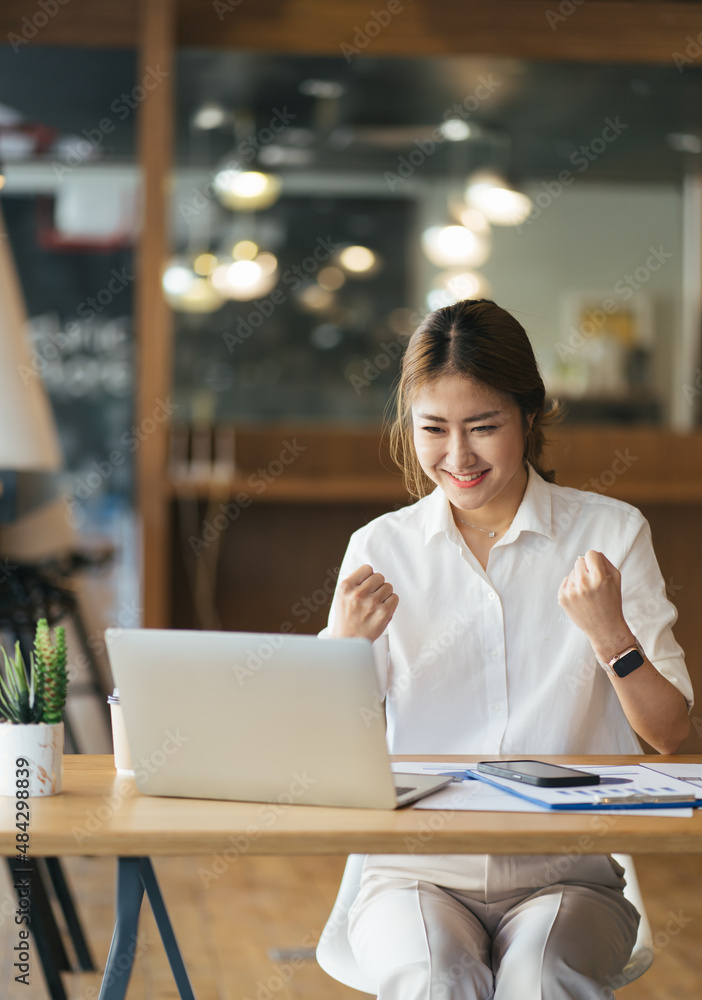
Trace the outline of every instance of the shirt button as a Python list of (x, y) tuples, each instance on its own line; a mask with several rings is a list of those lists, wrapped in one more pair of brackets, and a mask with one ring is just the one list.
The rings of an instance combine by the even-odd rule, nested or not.
[(493, 713), (497, 714), (501, 713), (503, 707), (499, 704), (495, 704), (492, 708)]
[(491, 654), (493, 657), (497, 657), (499, 655), (499, 651), (496, 649), (495, 649), (491, 651)]
[(494, 600), (496, 598), (496, 594), (494, 591), (490, 591), (488, 594), (488, 596), (490, 600)]

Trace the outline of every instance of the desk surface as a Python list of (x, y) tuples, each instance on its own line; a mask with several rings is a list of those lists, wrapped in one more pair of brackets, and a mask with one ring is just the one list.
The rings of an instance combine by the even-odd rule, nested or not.
[[(702, 810), (696, 810), (692, 818), (650, 817), (615, 815), (455, 812), (435, 810), (368, 810), (150, 797), (140, 795), (133, 779), (117, 776), (111, 755), (66, 755), (64, 762), (64, 792), (56, 797), (30, 799), (30, 854), (37, 856), (73, 855), (172, 856), (225, 854), (229, 859), (241, 854), (301, 855), (363, 853), (597, 853), (702, 853)], [(15, 841), (14, 799), (0, 798), (0, 854), (14, 855)], [(554, 762), (607, 763), (632, 763), (647, 760), (702, 763), (702, 757), (568, 757), (543, 757)], [(402, 757), (396, 759), (475, 761), (479, 756)]]

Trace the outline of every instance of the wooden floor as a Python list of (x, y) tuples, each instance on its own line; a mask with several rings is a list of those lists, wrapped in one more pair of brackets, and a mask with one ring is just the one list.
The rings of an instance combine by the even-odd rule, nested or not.
[[(344, 858), (239, 858), (222, 874), (209, 881), (210, 864), (207, 858), (156, 859), (156, 870), (198, 1000), (349, 1000), (363, 996), (328, 978), (310, 957), (303, 961), (298, 952), (310, 953), (333, 903), (344, 862)], [(658, 953), (653, 967), (642, 979), (616, 994), (624, 1000), (700, 1000), (702, 992), (702, 856), (655, 856), (638, 858), (637, 866)], [(112, 927), (115, 861), (98, 858), (78, 858), (64, 861), (98, 965), (102, 966), (106, 958)], [(149, 907), (143, 908), (136, 962), (127, 995), (128, 1000), (177, 1000), (177, 994)], [(14, 983), (11, 950), (17, 941), (9, 879), (4, 867), (0, 879), (0, 985), (0, 995), (11, 1000), (43, 1000), (47, 997), (36, 953), (32, 957), (31, 986)], [(64, 981), (70, 1000), (96, 1000), (101, 976), (97, 972), (66, 975)]]

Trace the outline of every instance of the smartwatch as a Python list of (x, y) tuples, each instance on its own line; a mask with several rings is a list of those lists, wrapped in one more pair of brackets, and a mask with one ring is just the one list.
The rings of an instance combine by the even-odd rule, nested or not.
[(637, 640), (635, 640), (635, 644), (628, 647), (624, 650), (610, 659), (607, 664), (611, 671), (618, 677), (622, 678), (630, 674), (638, 668), (644, 663), (644, 657), (643, 652)]

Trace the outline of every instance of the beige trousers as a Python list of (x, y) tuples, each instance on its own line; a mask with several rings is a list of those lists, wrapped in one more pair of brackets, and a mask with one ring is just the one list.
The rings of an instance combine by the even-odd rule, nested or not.
[(419, 880), (374, 876), (366, 878), (349, 914), (349, 939), (357, 961), (378, 983), (378, 1000), (609, 1000), (634, 946), (640, 915), (619, 890), (593, 884), (567, 883), (526, 890), (487, 902), (485, 893), (444, 888)]

